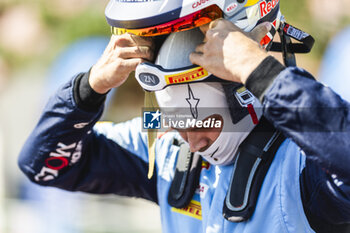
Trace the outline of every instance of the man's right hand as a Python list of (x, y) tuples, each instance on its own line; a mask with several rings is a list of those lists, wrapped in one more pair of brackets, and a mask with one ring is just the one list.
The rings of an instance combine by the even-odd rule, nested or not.
[(152, 38), (142, 37), (129, 34), (124, 34), (122, 35), (112, 35), (111, 39), (99, 61), (91, 68), (89, 79), (89, 83), (93, 90), (101, 94), (107, 93), (112, 88), (122, 85), (126, 80), (132, 71), (136, 69), (137, 65), (143, 62), (153, 60), (154, 50), (154, 43)]

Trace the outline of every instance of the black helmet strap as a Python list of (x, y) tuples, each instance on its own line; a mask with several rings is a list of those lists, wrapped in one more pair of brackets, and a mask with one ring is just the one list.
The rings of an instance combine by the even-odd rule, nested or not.
[[(288, 66), (296, 66), (295, 53), (309, 53), (313, 46), (315, 41), (313, 37), (307, 33), (287, 23), (283, 22), (278, 30), (281, 42), (274, 42), (269, 46), (268, 50), (274, 52), (282, 52), (285, 65)], [(292, 38), (301, 43), (292, 43)]]

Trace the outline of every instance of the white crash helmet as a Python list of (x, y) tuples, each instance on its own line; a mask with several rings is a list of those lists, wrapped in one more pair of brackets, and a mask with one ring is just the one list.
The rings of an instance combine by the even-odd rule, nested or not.
[[(186, 108), (194, 120), (202, 120), (211, 114), (204, 110), (217, 107), (220, 111), (219, 115), (223, 118), (224, 124), (223, 130), (216, 141), (205, 151), (200, 153), (204, 158), (213, 164), (225, 165), (233, 162), (233, 157), (240, 144), (254, 127), (261, 115), (260, 102), (248, 91), (236, 84), (231, 85), (225, 90), (225, 86), (218, 82), (206, 83), (208, 82), (194, 83), (180, 80), (186, 75), (195, 73), (196, 78), (192, 80), (197, 82), (203, 79), (214, 79), (208, 72), (202, 77), (198, 74), (205, 71), (197, 71), (200, 67), (192, 65), (189, 60), (189, 55), (202, 40), (204, 35), (196, 28), (218, 18), (226, 18), (245, 31), (250, 31), (259, 23), (267, 21), (272, 23), (273, 27), (267, 36), (263, 39), (262, 44), (267, 45), (271, 40), (279, 25), (281, 16), (279, 9), (279, 0), (174, 0), (170, 1), (164, 0), (110, 0), (105, 12), (108, 23), (112, 26), (112, 34), (130, 33), (141, 36), (151, 36), (156, 37), (162, 35), (170, 34), (163, 43), (157, 55), (156, 64), (140, 64), (136, 71), (136, 77), (143, 88), (149, 91), (156, 91), (157, 100), (164, 114), (164, 108), (177, 110)], [(175, 77), (175, 81), (182, 85), (178, 85), (165, 88), (170, 82), (169, 76)], [(248, 104), (255, 115), (254, 117), (247, 109)], [(245, 103), (244, 98), (248, 96), (249, 102)], [(237, 96), (226, 96), (228, 92)], [(228, 99), (234, 100), (230, 105)], [(242, 102), (238, 101), (241, 95)], [(149, 170), (153, 170), (151, 164)]]
[[(165, 107), (176, 109), (187, 108), (189, 113), (197, 120), (201, 120), (209, 114), (199, 112), (195, 108), (203, 106), (209, 108), (216, 106), (227, 111), (220, 114), (224, 121), (223, 130), (215, 142), (208, 148), (199, 154), (213, 164), (224, 165), (232, 163), (238, 147), (258, 122), (262, 114), (260, 102), (240, 84), (234, 83), (222, 84), (220, 80), (202, 68), (191, 64), (189, 60), (189, 54), (194, 51), (197, 45), (202, 42), (203, 36), (199, 31), (198, 27), (220, 18), (229, 20), (246, 32), (250, 31), (259, 24), (263, 22), (268, 22), (272, 23), (272, 28), (262, 40), (260, 44), (267, 48), (272, 45), (272, 39), (278, 29), (280, 35), (284, 32), (298, 40), (306, 38), (296, 38), (286, 32), (296, 32), (284, 26), (284, 21), (279, 8), (279, 0), (110, 0), (105, 11), (107, 21), (111, 27), (113, 34), (117, 35), (129, 33), (141, 36), (149, 36), (160, 39), (156, 45), (161, 46), (157, 50), (157, 58), (155, 64), (143, 63), (137, 67), (135, 76), (139, 83), (146, 91), (146, 102), (156, 102), (148, 100), (151, 92), (156, 93), (157, 101), (161, 108)], [(156, 136), (152, 129), (148, 134), (149, 158), (149, 171), (148, 178), (152, 177), (154, 166), (154, 144)], [(202, 103), (198, 102), (198, 95), (202, 95)], [(277, 51), (284, 48), (283, 44)]]
[(121, 34), (127, 32), (142, 36), (154, 36), (187, 30), (197, 27), (219, 18), (226, 18), (245, 31), (250, 31), (257, 25), (262, 22), (271, 22), (274, 26), (263, 42), (265, 44), (270, 42), (279, 25), (281, 16), (279, 9), (279, 0), (170, 0), (111, 0), (106, 8), (105, 13), (107, 21), (112, 28), (113, 34)]

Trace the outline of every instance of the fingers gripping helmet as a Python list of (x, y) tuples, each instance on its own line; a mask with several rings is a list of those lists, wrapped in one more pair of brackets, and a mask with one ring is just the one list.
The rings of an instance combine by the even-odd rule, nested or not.
[[(227, 164), (232, 162), (232, 157), (238, 146), (253, 128), (262, 114), (253, 110), (259, 106), (259, 101), (253, 97), (249, 91), (234, 84), (223, 85), (219, 84), (191, 83), (202, 81), (218, 81), (200, 67), (191, 66), (188, 56), (203, 39), (203, 35), (195, 28), (219, 18), (224, 18), (232, 22), (244, 31), (250, 31), (258, 24), (264, 22), (270, 22), (273, 26), (270, 31), (260, 43), (266, 47), (271, 45), (272, 38), (281, 25), (282, 17), (279, 8), (279, 0), (110, 0), (105, 12), (107, 20), (111, 26), (113, 34), (129, 33), (141, 36), (152, 36), (157, 37), (161, 35), (171, 34), (162, 45), (157, 55), (156, 64), (150, 64), (146, 65), (140, 64), (136, 70), (136, 77), (143, 88), (149, 91), (156, 91), (157, 99), (161, 107), (183, 108), (188, 105), (190, 114), (196, 119), (203, 118), (208, 115), (197, 112), (197, 107), (213, 107), (208, 103), (221, 103), (223, 109), (230, 110), (228, 114), (222, 114), (224, 121), (224, 127), (227, 127), (227, 122), (232, 122), (234, 129), (225, 134), (221, 133), (217, 140), (202, 154), (209, 162), (220, 164)], [(154, 156), (151, 136), (155, 138), (154, 131), (149, 132), (149, 158), (150, 168), (148, 177), (152, 176)], [(220, 154), (228, 156), (215, 157)], [(174, 99), (178, 99), (177, 103)]]
[[(229, 20), (245, 31), (250, 31), (258, 24), (262, 22), (269, 21), (277, 28), (279, 24), (280, 15), (279, 6), (279, 0), (170, 0), (111, 0), (107, 6), (105, 11), (106, 19), (111, 26), (113, 34), (121, 34), (127, 32), (142, 36), (154, 36), (172, 33), (173, 32), (188, 30), (202, 25), (219, 18), (224, 18)], [(271, 41), (272, 37), (276, 30), (272, 29), (270, 35), (264, 39), (264, 43)]]
[[(156, 64), (166, 69), (176, 69), (185, 67), (191, 65), (188, 58), (189, 53), (193, 51), (195, 47), (204, 38), (195, 30), (190, 30), (210, 22), (219, 18), (224, 18), (229, 20), (245, 31), (250, 31), (258, 24), (266, 21), (271, 22), (274, 26), (264, 43), (270, 42), (275, 33), (280, 21), (279, 0), (111, 0), (107, 6), (105, 12), (106, 18), (112, 29), (113, 34), (117, 34), (129, 33), (141, 36), (158, 36), (173, 33), (165, 42), (159, 52)], [(228, 133), (222, 133), (213, 145), (207, 149), (202, 156), (213, 163), (222, 164), (228, 164), (232, 160), (232, 156), (241, 142), (248, 134), (254, 125), (245, 111), (237, 117), (237, 111), (233, 114), (223, 114), (225, 128), (228, 122), (233, 122), (236, 132), (231, 133), (236, 135), (232, 135)], [(202, 105), (208, 107), (208, 102), (204, 100), (206, 90), (217, 94), (212, 97), (220, 102), (226, 107), (224, 88), (218, 84), (208, 85), (204, 84), (190, 85), (180, 85), (168, 88), (158, 94), (157, 99), (160, 104), (166, 106), (170, 103), (174, 93), (182, 94), (182, 101), (178, 102), (178, 106), (174, 105), (168, 107), (182, 107), (194, 100), (200, 101), (199, 106)], [(154, 132), (149, 132), (148, 144), (149, 148), (149, 178), (152, 176), (154, 159), (154, 145), (153, 140), (149, 137), (155, 137)], [(188, 108), (194, 118), (199, 118), (202, 113), (194, 114), (197, 104)], [(202, 100), (197, 100), (198, 94), (204, 94)], [(225, 157), (215, 157), (214, 154), (225, 154)], [(172, 81), (166, 80), (164, 87)], [(174, 52), (179, 56), (173, 56)], [(168, 96), (170, 101), (166, 102)], [(152, 87), (156, 83), (151, 83)], [(184, 32), (185, 34), (175, 32)], [(165, 101), (159, 101), (161, 99)]]

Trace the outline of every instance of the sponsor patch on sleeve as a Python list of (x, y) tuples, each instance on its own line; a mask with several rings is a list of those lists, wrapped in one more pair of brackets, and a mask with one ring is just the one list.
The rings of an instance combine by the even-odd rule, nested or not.
[(55, 150), (50, 152), (48, 157), (45, 161), (45, 166), (43, 166), (39, 173), (37, 173), (34, 177), (36, 181), (49, 181), (54, 179), (58, 177), (59, 171), (67, 167), (76, 163), (80, 160), (82, 151), (82, 141), (77, 142), (69, 144), (65, 144), (61, 142), (58, 143)]

